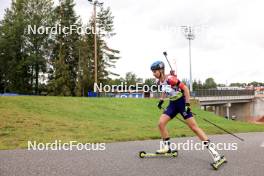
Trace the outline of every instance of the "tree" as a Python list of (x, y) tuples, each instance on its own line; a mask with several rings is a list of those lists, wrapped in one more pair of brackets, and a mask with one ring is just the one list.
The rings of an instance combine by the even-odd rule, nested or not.
[(198, 80), (197, 87), (199, 89), (203, 89), (204, 88), (201, 80)]
[(1, 42), (0, 48), (1, 54), (0, 56), (1, 64), (0, 78), (2, 87), (2, 92), (10, 91), (8, 92), (27, 93), (31, 93), (32, 88), (30, 84), (30, 71), (29, 73), (30, 64), (27, 59), (27, 54), (25, 51), (25, 41), (24, 30), (27, 25), (25, 20), (24, 9), (26, 2), (25, 0), (13, 0), (10, 9), (6, 9), (5, 13), (4, 18), (1, 22), (0, 27), (1, 34), (0, 38)]
[(219, 83), (221, 84), (217, 84), (217, 87), (226, 87), (226, 85), (224, 84)]
[(121, 77), (120, 78), (110, 79), (108, 80), (107, 84), (112, 85), (121, 85), (123, 83), (124, 85), (125, 79)]
[(46, 45), (48, 39), (48, 35), (35, 33), (37, 34), (30, 33), (27, 27), (36, 25), (36, 28), (45, 25), (51, 24), (52, 4), (52, 0), (40, 0), (36, 1), (32, 0), (13, 0), (10, 9), (7, 8), (3, 21), (1, 21), (0, 28), (1, 33), (0, 38), (1, 42), (0, 46), (1, 56), (1, 67), (2, 65), (0, 76), (1, 84), (1, 92), (6, 92), (7, 91), (21, 93), (33, 93), (33, 88), (35, 88), (35, 93), (38, 93), (39, 81), (39, 72), (45, 73), (46, 67), (47, 50)]
[[(77, 78), (79, 59), (79, 39), (80, 37), (77, 32), (72, 32), (68, 31), (67, 33), (62, 32), (55, 36), (55, 44), (51, 58), (51, 63), (52, 67), (51, 67), (49, 76), (50, 80), (49, 85), (49, 90), (55, 94), (55, 95), (74, 96), (76, 92)], [(74, 4), (73, 0), (60, 0), (60, 5), (54, 10), (57, 15), (58, 19), (57, 23), (63, 28), (67, 29), (66, 28), (70, 29), (71, 25), (75, 25), (77, 28), (81, 26), (79, 19), (74, 10)]]
[(147, 78), (144, 83), (144, 84), (149, 86), (156, 85), (156, 79), (154, 78)]
[(111, 71), (112, 68), (115, 68), (115, 63), (119, 58), (118, 54), (121, 53), (117, 50), (109, 47), (106, 40), (115, 35), (113, 22), (114, 17), (111, 12), (110, 7), (105, 8), (102, 6), (100, 6), (100, 9), (97, 16), (97, 23), (98, 29), (97, 33), (98, 45), (98, 74), (98, 81), (104, 83), (106, 82), (110, 75), (119, 76), (119, 75)]
[(264, 83), (253, 81), (248, 84), (249, 85), (253, 85), (254, 87), (263, 86), (264, 86)]
[[(97, 34), (96, 32), (97, 44), (97, 75), (99, 83), (105, 83), (109, 82), (110, 78), (109, 76), (111, 75), (120, 76), (114, 72), (110, 69), (115, 68), (115, 64), (119, 57), (119, 51), (115, 49), (110, 48), (107, 43), (107, 39), (115, 35), (113, 26), (113, 20), (114, 18), (109, 7), (105, 9), (101, 6), (96, 18)], [(79, 87), (77, 92), (80, 92), (81, 89), (87, 92), (87, 90), (93, 90), (93, 84), (95, 79), (94, 74), (95, 69), (94, 66), (94, 38), (95, 36), (92, 30), (94, 25), (92, 17), (87, 25), (88, 29), (86, 34), (82, 37), (82, 43), (83, 45), (82, 50), (87, 52), (83, 53), (81, 50), (80, 54), (81, 63), (79, 69), (81, 71), (77, 77), (81, 79), (78, 81), (78, 87)]]
[(125, 79), (125, 83), (126, 81), (128, 86), (131, 85), (137, 85), (135, 84), (141, 82), (142, 79), (137, 77), (136, 74), (135, 74), (131, 72), (127, 72), (124, 81)]
[(6, 54), (6, 50), (7, 48), (5, 47), (6, 41), (4, 38), (4, 33), (3, 28), (0, 22), (0, 93), (5, 93), (6, 91), (8, 80), (7, 76), (8, 72), (8, 60)]
[[(50, 94), (55, 95), (73, 96), (77, 95), (79, 96), (88, 91), (93, 89), (94, 73), (94, 37), (93, 33), (79, 35), (76, 31), (66, 34), (62, 32), (58, 34), (45, 33), (43, 34), (32, 34), (27, 31), (29, 24), (32, 28), (56, 26), (63, 30), (66, 27), (70, 28), (73, 24), (77, 28), (82, 26), (80, 21), (74, 10), (74, 0), (59, 0), (59, 5), (53, 9), (53, 0), (12, 0), (11, 8), (6, 10), (4, 18), (0, 23), (0, 92), (34, 93), (38, 94), (41, 89), (48, 89)], [(107, 39), (114, 35), (113, 20), (114, 18), (109, 7), (108, 8), (100, 7), (97, 17), (96, 23), (98, 28), (96, 36), (98, 40), (97, 46), (98, 50), (98, 80), (103, 83), (108, 81), (110, 75), (118, 75), (112, 71), (118, 58), (119, 51), (108, 46)], [(40, 85), (39, 76), (48, 73), (48, 86)], [(88, 26), (93, 26), (93, 22), (91, 19)]]
[[(47, 59), (49, 56), (48, 43), (49, 45), (49, 34), (45, 33), (41, 34), (36, 31), (37, 28), (51, 26), (53, 23), (53, 0), (27, 0), (25, 7), (25, 19), (28, 25), (28, 29), (25, 35), (25, 51), (29, 57), (27, 59), (30, 64), (31, 82), (32, 86), (35, 87), (35, 93), (38, 94), (39, 92), (39, 76), (40, 72), (46, 74)], [(34, 77), (35, 81), (32, 81)], [(36, 29), (34, 30), (31, 29)]]
[(198, 84), (196, 80), (194, 80), (193, 83), (193, 88), (194, 92), (196, 90), (198, 90)]
[(217, 85), (214, 80), (213, 78), (208, 78), (205, 80), (204, 87), (206, 89), (210, 89), (218, 87), (217, 86)]
[(84, 34), (79, 41), (79, 60), (77, 76), (77, 85), (76, 94), (77, 96), (81, 96), (88, 92), (93, 86), (92, 81), (92, 77), (91, 75), (92, 73), (90, 69), (91, 68), (91, 64), (90, 63), (92, 58), (88, 40)]

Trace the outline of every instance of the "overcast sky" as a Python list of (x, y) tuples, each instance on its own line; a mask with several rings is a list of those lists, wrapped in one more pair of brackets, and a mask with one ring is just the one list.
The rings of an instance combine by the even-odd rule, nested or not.
[[(196, 38), (192, 42), (192, 66), (193, 78), (202, 81), (209, 77), (213, 77), (217, 83), (245, 82), (256, 81), (264, 82), (264, 23), (263, 19), (264, 15), (264, 1), (260, 0), (186, 0), (142, 0), (138, 1), (132, 0), (101, 0), (106, 6), (110, 6), (115, 17), (114, 22), (116, 35), (109, 42), (110, 47), (121, 51), (121, 58), (118, 62), (114, 71), (122, 76), (129, 71), (136, 73), (139, 77), (146, 78), (153, 77), (149, 69), (151, 63), (157, 60), (161, 60), (166, 61), (162, 54), (163, 51), (167, 51), (169, 60), (171, 60), (173, 66), (177, 71), (179, 78), (189, 78), (189, 56), (188, 43), (179, 27), (185, 25), (194, 26)], [(76, 4), (76, 11), (81, 17), (85, 24), (92, 13), (92, 9), (87, 0), (75, 0)], [(0, 0), (0, 19), (3, 19), (4, 9), (10, 6), (11, 0)]]

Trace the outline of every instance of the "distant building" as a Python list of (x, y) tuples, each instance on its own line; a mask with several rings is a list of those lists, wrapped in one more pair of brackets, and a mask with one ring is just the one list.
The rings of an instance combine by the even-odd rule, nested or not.
[(264, 86), (259, 86), (261, 87), (255, 87), (255, 95), (257, 96), (264, 97)]

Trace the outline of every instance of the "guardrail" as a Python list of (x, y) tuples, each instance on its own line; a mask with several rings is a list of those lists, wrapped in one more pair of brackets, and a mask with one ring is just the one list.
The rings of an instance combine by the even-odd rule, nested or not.
[(241, 96), (250, 95), (254, 96), (255, 95), (255, 91), (253, 90), (195, 90), (197, 91), (193, 91), (192, 94), (195, 97), (215, 97), (232, 96)]

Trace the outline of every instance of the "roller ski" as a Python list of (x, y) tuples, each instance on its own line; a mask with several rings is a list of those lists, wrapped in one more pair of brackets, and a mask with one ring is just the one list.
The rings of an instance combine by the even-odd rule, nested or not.
[(210, 141), (205, 141), (204, 145), (206, 146), (209, 152), (213, 159), (213, 163), (212, 161), (211, 166), (212, 166), (214, 170), (218, 170), (218, 168), (219, 168), (225, 163), (227, 163), (227, 159), (222, 155), (221, 155), (211, 146), (210, 145)]
[(219, 166), (220, 167), (225, 163), (227, 163), (227, 160), (226, 159), (223, 155), (221, 156), (220, 157), (216, 162), (215, 160), (212, 164), (211, 162), (211, 166), (214, 168), (212, 169), (218, 170)]
[(168, 141), (163, 141), (163, 144), (161, 148), (154, 153), (148, 153), (144, 151), (140, 151), (139, 153), (139, 157), (141, 158), (148, 157), (165, 156), (169, 156), (176, 157), (178, 156), (178, 151), (176, 150), (171, 150), (169, 146), (170, 144), (170, 142)]
[(163, 156), (172, 157), (177, 157), (178, 155), (178, 151), (176, 150), (173, 150), (169, 151), (165, 153), (159, 153), (157, 152), (151, 153), (143, 151), (141, 151), (139, 152), (139, 156), (140, 158), (151, 157)]

